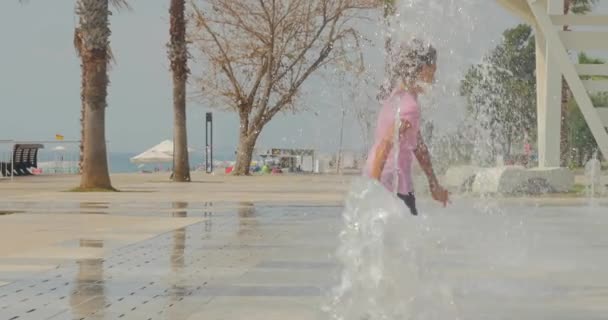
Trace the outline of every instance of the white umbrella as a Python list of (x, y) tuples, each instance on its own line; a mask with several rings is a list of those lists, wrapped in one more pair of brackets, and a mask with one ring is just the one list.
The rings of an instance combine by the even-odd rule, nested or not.
[[(165, 140), (160, 143), (149, 150), (155, 150), (166, 153), (173, 155), (174, 146), (173, 142), (170, 140)], [(192, 152), (195, 150), (190, 147), (188, 147), (188, 152)]]
[(173, 161), (173, 157), (172, 154), (169, 154), (155, 150), (148, 150), (130, 159), (132, 163), (142, 164), (147, 163), (169, 163)]
[[(130, 162), (139, 164), (150, 163), (169, 163), (173, 161), (173, 142), (169, 140), (166, 140), (153, 147), (134, 157), (130, 159)], [(194, 151), (190, 148), (187, 148), (189, 152)]]

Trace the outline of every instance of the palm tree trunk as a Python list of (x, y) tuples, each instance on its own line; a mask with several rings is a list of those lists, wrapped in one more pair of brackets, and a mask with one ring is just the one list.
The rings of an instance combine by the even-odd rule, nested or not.
[(78, 162), (79, 173), (81, 174), (83, 173), (84, 151), (85, 124), (86, 112), (85, 94), (86, 82), (86, 70), (84, 64), (84, 60), (81, 63), (81, 107), (80, 126), (80, 130), (81, 130), (80, 134), (79, 157), (79, 164)]
[(191, 180), (190, 175), (187, 136), (186, 113), (186, 86), (189, 70), (187, 66), (187, 62), (188, 56), (185, 36), (186, 32), (185, 9), (185, 0), (171, 0), (170, 9), (170, 32), (169, 57), (173, 74), (173, 99), (174, 121), (174, 145), (173, 168), (173, 181), (180, 182), (187, 182)]
[(82, 24), (80, 28), (83, 35), (83, 52), (84, 73), (86, 86), (84, 90), (85, 114), (83, 172), (81, 178), (80, 189), (102, 189), (113, 190), (109, 176), (105, 134), (105, 109), (107, 105), (107, 89), (109, 81), (107, 72), (109, 37), (110, 33), (109, 26), (109, 9), (108, 0), (78, 0), (77, 12), (81, 17)]

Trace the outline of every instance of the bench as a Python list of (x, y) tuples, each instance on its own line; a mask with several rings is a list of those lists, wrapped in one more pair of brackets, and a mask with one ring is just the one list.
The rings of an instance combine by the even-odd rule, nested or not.
[(38, 150), (45, 147), (41, 144), (15, 144), (13, 149), (12, 162), (4, 162), (0, 163), (0, 172), (4, 177), (13, 176), (21, 176), (32, 175), (32, 169), (37, 168), (38, 164), (37, 157), (38, 159)]

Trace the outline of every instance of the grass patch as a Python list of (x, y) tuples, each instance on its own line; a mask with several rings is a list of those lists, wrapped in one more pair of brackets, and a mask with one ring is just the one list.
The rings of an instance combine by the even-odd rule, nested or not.
[(586, 190), (586, 186), (582, 184), (575, 184), (571, 189), (569, 192), (569, 193), (578, 195), (582, 195), (584, 194)]

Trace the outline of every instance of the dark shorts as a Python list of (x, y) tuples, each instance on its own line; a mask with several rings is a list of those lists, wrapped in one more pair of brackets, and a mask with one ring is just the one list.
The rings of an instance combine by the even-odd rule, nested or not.
[(418, 215), (417, 209), (416, 206), (415, 195), (412, 193), (408, 193), (407, 195), (399, 194), (398, 195), (399, 198), (404, 201), (404, 202), (408, 208), (409, 208), (412, 215)]

